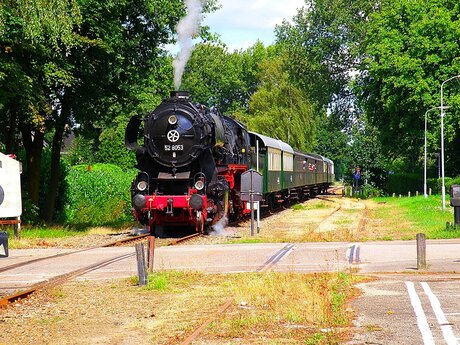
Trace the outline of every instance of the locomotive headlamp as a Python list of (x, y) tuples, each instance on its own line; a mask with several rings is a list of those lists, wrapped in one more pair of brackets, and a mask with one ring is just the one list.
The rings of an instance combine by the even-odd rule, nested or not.
[(140, 181), (139, 183), (138, 181), (137, 188), (140, 191), (145, 191), (147, 189), (148, 185), (146, 181)]
[(197, 182), (196, 180), (195, 187), (196, 189), (200, 191), (204, 188), (204, 182), (202, 180), (198, 180)]
[(168, 119), (168, 123), (171, 125), (173, 125), (177, 123), (177, 117), (175, 115), (171, 115)]

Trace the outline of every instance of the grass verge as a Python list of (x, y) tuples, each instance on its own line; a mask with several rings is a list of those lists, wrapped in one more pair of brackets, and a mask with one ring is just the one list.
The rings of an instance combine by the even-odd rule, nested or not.
[(377, 198), (372, 201), (377, 203), (378, 207), (372, 209), (369, 216), (374, 222), (378, 221), (385, 230), (380, 235), (377, 239), (389, 240), (394, 239), (414, 239), (417, 233), (425, 233), (428, 239), (441, 239), (456, 238), (460, 237), (460, 229), (446, 230), (446, 222), (453, 222), (453, 209), (449, 205), (444, 212), (442, 209), (441, 196), (436, 195), (430, 196), (426, 199), (422, 196), (407, 198)]

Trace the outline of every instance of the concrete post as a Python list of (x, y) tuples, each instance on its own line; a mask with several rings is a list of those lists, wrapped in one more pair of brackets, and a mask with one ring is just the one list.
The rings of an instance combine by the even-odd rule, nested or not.
[(425, 234), (421, 233), (420, 233), (416, 235), (417, 243), (417, 268), (418, 270), (427, 268), (426, 259), (426, 238)]

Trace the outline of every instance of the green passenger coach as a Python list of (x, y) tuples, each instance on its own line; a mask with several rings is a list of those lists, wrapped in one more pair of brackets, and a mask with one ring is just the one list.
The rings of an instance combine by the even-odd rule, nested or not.
[(309, 196), (324, 192), (334, 180), (333, 178), (334, 170), (332, 161), (317, 154), (308, 154), (296, 151), (288, 144), (280, 140), (271, 138), (254, 132), (249, 132), (251, 151), (251, 168), (260, 172), (263, 176), (263, 192), (265, 197), (265, 201), (268, 206), (275, 206), (290, 200), (300, 199)]

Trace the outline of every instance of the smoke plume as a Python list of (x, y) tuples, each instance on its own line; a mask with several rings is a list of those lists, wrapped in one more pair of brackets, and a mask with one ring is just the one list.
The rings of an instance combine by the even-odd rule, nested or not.
[(192, 53), (194, 47), (192, 41), (193, 37), (197, 35), (199, 31), (202, 18), (202, 10), (207, 0), (185, 0), (185, 4), (187, 9), (187, 15), (180, 20), (177, 26), (178, 40), (180, 51), (173, 62), (174, 74), (174, 79), (175, 89), (179, 90), (181, 83), (183, 72), (184, 74), (185, 67)]
[(223, 236), (227, 235), (225, 228), (228, 223), (228, 221), (227, 217), (222, 217), (218, 222), (211, 227), (212, 231), (209, 234), (212, 236)]

